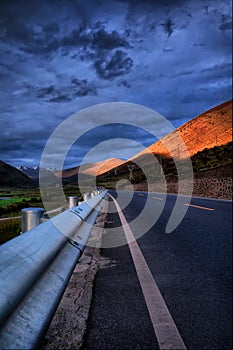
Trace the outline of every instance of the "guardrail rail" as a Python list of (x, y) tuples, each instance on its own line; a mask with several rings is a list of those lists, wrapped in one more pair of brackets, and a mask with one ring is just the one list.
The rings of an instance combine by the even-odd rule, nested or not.
[(102, 208), (103, 199), (108, 191), (98, 191), (95, 196), (79, 205), (71, 208), (52, 218), (21, 235), (0, 246), (0, 349), (29, 349), (38, 348), (46, 332), (75, 267), (84, 249), (98, 214)]

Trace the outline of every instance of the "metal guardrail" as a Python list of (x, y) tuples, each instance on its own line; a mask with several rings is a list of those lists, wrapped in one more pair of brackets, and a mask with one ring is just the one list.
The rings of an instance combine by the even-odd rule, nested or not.
[(94, 197), (78, 206), (69, 209), (16, 238), (0, 246), (0, 349), (30, 349), (38, 347), (45, 334), (75, 266), (83, 251), (94, 223), (98, 214), (101, 209), (101, 203), (107, 191), (103, 191)]

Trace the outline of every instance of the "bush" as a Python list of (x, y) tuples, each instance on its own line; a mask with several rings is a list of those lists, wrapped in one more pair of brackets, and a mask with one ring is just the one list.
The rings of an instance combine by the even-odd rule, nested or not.
[(11, 219), (13, 220), (9, 220), (0, 222), (0, 244), (2, 244), (19, 235), (21, 231), (21, 220), (19, 219)]

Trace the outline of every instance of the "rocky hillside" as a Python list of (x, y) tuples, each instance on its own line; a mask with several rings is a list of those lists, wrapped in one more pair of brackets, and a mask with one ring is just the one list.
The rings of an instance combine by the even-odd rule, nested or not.
[[(230, 100), (209, 110), (194, 118), (178, 128), (173, 132), (164, 137), (130, 159), (133, 160), (143, 154), (151, 152), (157, 155), (161, 155), (168, 158), (171, 157), (181, 159), (185, 158), (187, 154), (184, 150), (185, 145), (191, 157), (192, 156), (205, 149), (210, 149), (216, 146), (220, 146), (225, 145), (232, 141), (232, 100)], [(177, 137), (176, 130), (185, 143), (179, 143), (180, 139)], [(165, 147), (168, 146), (170, 151)]]
[[(184, 145), (185, 144), (192, 162), (195, 178), (206, 177), (207, 171), (210, 176), (210, 169), (212, 175), (219, 178), (224, 177), (229, 177), (229, 173), (232, 162), (232, 101), (228, 101), (200, 115), (178, 128), (177, 131), (184, 141), (184, 143), (180, 143), (175, 131), (167, 135), (162, 139), (153, 144), (124, 163), (102, 175), (98, 176), (98, 182), (100, 186), (106, 184), (114, 188), (116, 182), (124, 178), (129, 180), (130, 174), (130, 166), (133, 170), (131, 172), (131, 182), (137, 184), (146, 181), (145, 175), (142, 170), (136, 163), (142, 164), (144, 169), (153, 176), (153, 181), (160, 181), (161, 177), (161, 166), (153, 167), (151, 161), (151, 153), (154, 155), (162, 166), (162, 170), (168, 182), (176, 181), (178, 175), (173, 159), (179, 162), (179, 166), (184, 168), (183, 174), (185, 174), (185, 164), (184, 160), (188, 152), (184, 152)], [(212, 169), (219, 169), (213, 172)], [(169, 151), (165, 146), (169, 146)]]

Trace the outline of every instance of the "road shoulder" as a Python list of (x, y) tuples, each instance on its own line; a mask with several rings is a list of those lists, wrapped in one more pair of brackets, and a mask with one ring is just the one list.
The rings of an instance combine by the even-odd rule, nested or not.
[[(45, 337), (41, 350), (64, 349), (80, 349), (86, 329), (88, 316), (92, 298), (93, 283), (99, 266), (105, 264), (100, 254), (100, 248), (99, 248), (102, 237), (103, 229), (105, 221), (107, 209), (105, 204), (103, 211), (99, 216), (90, 236), (89, 241), (93, 243), (86, 247), (83, 254), (75, 268), (71, 278), (59, 305)], [(96, 246), (92, 246), (94, 241), (96, 242)]]

